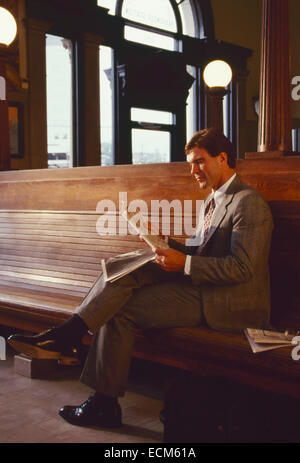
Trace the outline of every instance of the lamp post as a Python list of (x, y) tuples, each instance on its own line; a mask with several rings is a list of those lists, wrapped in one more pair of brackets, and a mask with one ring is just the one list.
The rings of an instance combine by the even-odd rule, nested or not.
[(226, 88), (232, 80), (232, 70), (227, 62), (220, 60), (214, 60), (207, 64), (204, 70), (203, 75), (204, 81), (207, 87), (206, 92), (208, 97), (207, 126), (216, 128), (223, 133), (223, 98), (228, 92)]
[[(0, 170), (8, 170), (10, 167), (9, 134), (8, 103), (6, 97), (6, 71), (5, 64), (1, 58), (2, 53), (0, 56)], [(0, 51), (4, 50), (12, 43), (15, 38), (17, 30), (16, 22), (13, 16), (9, 11), (2, 7), (0, 7)]]

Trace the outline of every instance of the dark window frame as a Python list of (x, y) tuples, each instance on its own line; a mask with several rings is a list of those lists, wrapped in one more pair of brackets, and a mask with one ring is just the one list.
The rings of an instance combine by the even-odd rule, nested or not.
[[(117, 111), (118, 95), (116, 94), (117, 82), (116, 66), (118, 53), (127, 45), (123, 37), (124, 24), (128, 24), (124, 18), (106, 14), (102, 7), (97, 7), (97, 0), (91, 0), (92, 6), (88, 7), (86, 13), (86, 20), (82, 23), (82, 15), (79, 10), (74, 10), (70, 16), (69, 11), (62, 11), (60, 20), (53, 23), (47, 33), (71, 39), (73, 47), (73, 166), (84, 165), (83, 139), (85, 135), (83, 125), (84, 80), (82, 47), (83, 33), (92, 32), (101, 36), (101, 44), (111, 47), (113, 52), (114, 103), (114, 111)], [(195, 89), (196, 97), (194, 111), (194, 117), (196, 121), (196, 130), (203, 128), (205, 123), (205, 110), (204, 106), (205, 96), (205, 90), (202, 75), (205, 57), (212, 55), (216, 58), (227, 60), (233, 69), (246, 69), (246, 62), (251, 53), (248, 49), (223, 42), (216, 42), (215, 37), (212, 10), (209, 0), (189, 0), (194, 13), (195, 27), (195, 38), (161, 30), (154, 31), (175, 37), (182, 41), (183, 51), (181, 55), (185, 63), (196, 68), (197, 75)], [(27, 0), (27, 16), (42, 20), (54, 18), (56, 11), (50, 0), (47, 0), (48, 10), (37, 8), (35, 0)], [(231, 137), (235, 143), (238, 137), (238, 104), (236, 92), (236, 85), (234, 82), (230, 96), (232, 107), (230, 113), (232, 133)], [(120, 154), (119, 141), (116, 135), (114, 142), (113, 151), (115, 157), (114, 162), (119, 164), (122, 160), (116, 158)], [(136, 47), (141, 44), (131, 42), (132, 46)], [(93, 31), (89, 30), (92, 23)], [(180, 12), (176, 2), (176, 9)], [(146, 26), (149, 31), (151, 26)]]
[[(116, 3), (115, 12), (115, 16), (119, 17), (122, 23), (121, 31), (122, 39), (126, 42), (130, 42), (132, 46), (140, 46), (140, 42), (136, 42), (127, 41), (124, 37), (125, 25), (154, 33), (174, 38), (175, 47), (173, 51), (170, 51), (170, 53), (178, 52), (182, 51), (182, 40), (185, 36), (183, 34), (183, 29), (180, 10), (176, 1), (174, 0), (169, 0), (174, 13), (177, 27), (177, 31), (175, 32), (169, 31), (130, 20), (122, 16), (122, 11), (124, 0), (118, 0)], [(178, 153), (176, 153), (176, 144), (177, 140), (176, 131), (176, 116), (173, 112), (173, 124), (168, 125), (151, 123), (152, 127), (156, 126), (155, 130), (162, 131), (166, 131), (170, 133), (171, 141), (171, 146), (170, 161), (173, 162), (185, 159), (183, 154), (181, 159), (178, 158)], [(130, 142), (131, 159), (129, 159), (128, 153), (124, 155), (122, 153), (119, 146), (120, 142), (119, 137), (118, 123), (116, 123), (115, 136), (114, 135), (113, 158), (115, 163), (125, 163), (132, 162), (132, 145)], [(146, 129), (151, 124), (147, 123), (139, 123), (132, 121), (129, 117), (128, 128), (130, 131), (130, 140), (133, 127), (134, 128)], [(119, 120), (116, 112), (118, 111), (118, 101), (119, 97), (118, 93), (118, 89), (115, 81), (113, 101), (114, 101), (113, 111), (115, 120)], [(118, 53), (115, 48), (113, 51), (113, 72), (115, 76), (118, 63)], [(195, 26), (195, 30), (199, 33), (199, 17), (197, 21), (194, 16)], [(199, 116), (198, 109), (195, 116), (198, 124)], [(195, 17), (196, 11), (197, 11), (193, 3), (192, 8)], [(158, 109), (155, 107), (145, 107), (145, 109)], [(196, 95), (198, 95), (198, 91), (196, 88)], [(160, 50), (156, 46), (155, 50)], [(146, 44), (142, 46), (148, 47)]]

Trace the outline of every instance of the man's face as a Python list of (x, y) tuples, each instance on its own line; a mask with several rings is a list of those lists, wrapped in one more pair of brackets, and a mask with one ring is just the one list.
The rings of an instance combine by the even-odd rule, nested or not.
[(215, 190), (219, 188), (222, 184), (223, 180), (223, 176), (225, 165), (227, 162), (226, 157), (224, 160), (224, 153), (220, 153), (217, 157), (213, 157), (203, 148), (195, 147), (191, 149), (187, 156), (187, 160), (191, 167), (191, 173), (195, 178), (199, 185), (200, 189), (212, 188)]

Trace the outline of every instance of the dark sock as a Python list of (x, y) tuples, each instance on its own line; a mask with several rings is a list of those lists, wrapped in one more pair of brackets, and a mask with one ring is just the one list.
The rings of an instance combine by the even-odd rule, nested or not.
[(84, 321), (78, 314), (74, 314), (70, 319), (60, 325), (56, 327), (56, 334), (58, 339), (62, 341), (66, 341), (68, 344), (80, 342), (84, 334), (88, 331), (88, 327)]

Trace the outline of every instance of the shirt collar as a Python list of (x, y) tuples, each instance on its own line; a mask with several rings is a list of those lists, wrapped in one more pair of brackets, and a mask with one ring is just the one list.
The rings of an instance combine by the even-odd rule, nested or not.
[(221, 187), (214, 191), (212, 191), (212, 195), (210, 198), (210, 200), (213, 196), (216, 204), (216, 205), (221, 203), (220, 202), (222, 201), (225, 194), (230, 185), (235, 178), (236, 177), (236, 173), (234, 173)]

